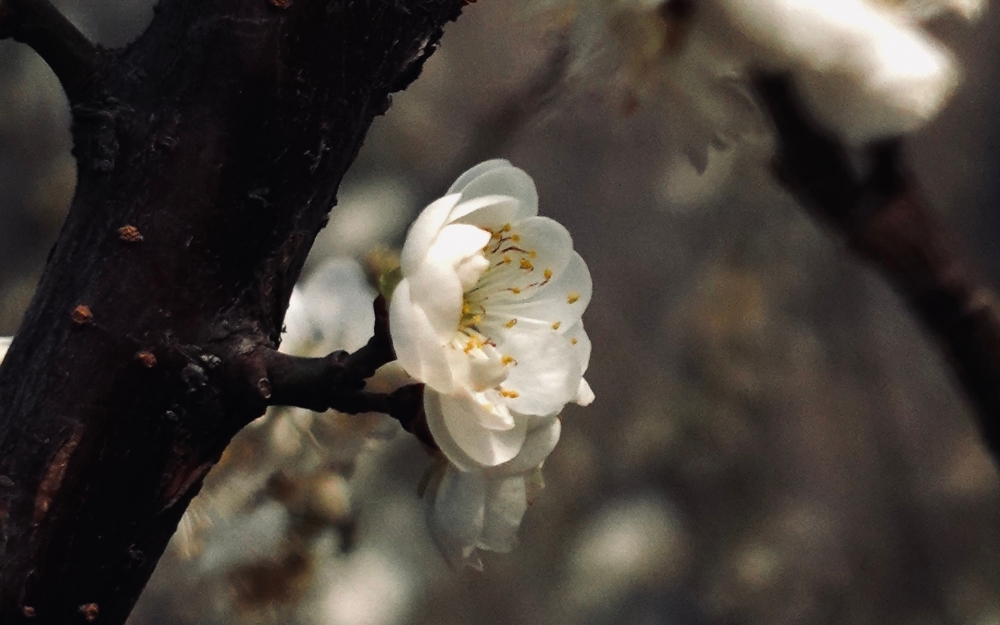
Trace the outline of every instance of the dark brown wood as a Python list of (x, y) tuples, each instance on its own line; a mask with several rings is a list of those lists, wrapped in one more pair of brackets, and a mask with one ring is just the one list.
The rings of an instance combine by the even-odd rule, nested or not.
[(771, 76), (757, 78), (756, 87), (777, 129), (778, 151), (774, 165), (777, 178), (804, 206), (846, 242), (851, 251), (881, 271), (942, 348), (976, 413), (980, 429), (995, 460), (1000, 461), (1000, 309), (995, 291), (973, 270), (956, 239), (932, 212), (913, 179), (904, 168), (900, 140), (892, 139), (869, 147), (870, 171), (860, 176), (851, 167), (846, 148), (829, 133), (819, 128), (806, 114), (787, 78)]
[[(277, 344), (290, 293), (314, 239), (335, 200), (337, 188), (373, 119), (387, 110), (391, 93), (409, 85), (436, 46), (445, 23), (458, 16), (463, 0), (271, 0), (162, 0), (147, 32), (125, 49), (100, 53), (97, 64), (86, 63), (86, 78), (73, 68), (60, 77), (70, 92), (79, 180), (71, 211), (50, 257), (33, 302), (0, 369), (0, 623), (123, 623), (203, 478), (239, 428), (261, 414), (281, 387), (269, 381), (266, 357)], [(79, 59), (71, 45), (57, 53)]]

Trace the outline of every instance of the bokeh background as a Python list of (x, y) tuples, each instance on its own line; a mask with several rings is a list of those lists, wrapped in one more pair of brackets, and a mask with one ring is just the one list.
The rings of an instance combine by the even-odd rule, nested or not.
[[(637, 95), (615, 62), (614, 42), (577, 47), (561, 13), (539, 12), (510, 0), (480, 0), (452, 25), (421, 77), (374, 126), (308, 264), (303, 283), (312, 298), (325, 298), (331, 312), (294, 336), (298, 350), (320, 351), (362, 344), (370, 328), (368, 275), (399, 245), (410, 219), (460, 172), (484, 158), (504, 156), (534, 175), (544, 213), (566, 224), (594, 276), (595, 297), (584, 319), (595, 347), (588, 377), (598, 399), (590, 408), (566, 408), (561, 442), (545, 466), (546, 492), (528, 511), (515, 552), (486, 557), (486, 571), (452, 571), (437, 554), (425, 528), (418, 482), (433, 460), (393, 422), (382, 418), (276, 410), (243, 432), (211, 475), (132, 617), (133, 625), (270, 624), (388, 625), (421, 624), (617, 625), (767, 623), (1000, 624), (1000, 481), (942, 359), (888, 287), (802, 212), (767, 174), (767, 122), (748, 108), (748, 136), (690, 159), (693, 123), (668, 88), (648, 87)], [(65, 100), (50, 70), (25, 46), (0, 41), (0, 335), (14, 333), (71, 199), (75, 179)], [(943, 115), (907, 142), (917, 179), (988, 278), (1000, 283), (1000, 18), (994, 10), (973, 29), (946, 19), (932, 26), (964, 62), (966, 82)], [(57, 4), (88, 34), (108, 47), (137, 37), (152, 16), (150, 0), (65, 0)]]

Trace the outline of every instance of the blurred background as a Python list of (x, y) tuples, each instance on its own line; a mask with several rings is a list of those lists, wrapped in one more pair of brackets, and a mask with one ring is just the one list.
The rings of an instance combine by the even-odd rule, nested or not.
[[(969, 409), (939, 355), (881, 279), (850, 257), (772, 182), (765, 167), (770, 148), (765, 121), (748, 105), (743, 141), (715, 141), (707, 152), (687, 109), (663, 87), (636, 91), (614, 61), (613, 43), (579, 46), (566, 35), (565, 12), (539, 12), (510, 0), (485, 0), (467, 7), (417, 82), (375, 123), (302, 278), (305, 296), (325, 300), (330, 316), (289, 323), (288, 349), (317, 353), (362, 345), (371, 328), (369, 275), (400, 242), (411, 219), (464, 169), (486, 158), (505, 156), (535, 177), (543, 213), (567, 225), (595, 280), (595, 296), (584, 319), (595, 347), (588, 378), (598, 398), (590, 408), (566, 407), (561, 442), (545, 466), (546, 490), (525, 516), (519, 546), (509, 555), (487, 555), (485, 572), (449, 570), (429, 539), (417, 483), (432, 461), (414, 439), (383, 417), (274, 411), (247, 429), (212, 472), (133, 615), (133, 625), (262, 624), (372, 625), (497, 623), (607, 625), (767, 623), (1000, 624), (1000, 481), (979, 440)], [(75, 180), (64, 97), (49, 69), (26, 46), (0, 41), (0, 335), (14, 333), (71, 199)], [(964, 62), (966, 81), (944, 114), (907, 142), (913, 168), (935, 206), (994, 283), (1000, 283), (1000, 18), (995, 10), (973, 28), (943, 19), (932, 26)], [(88, 34), (107, 47), (137, 37), (153, 15), (150, 0), (65, 0), (57, 4)]]

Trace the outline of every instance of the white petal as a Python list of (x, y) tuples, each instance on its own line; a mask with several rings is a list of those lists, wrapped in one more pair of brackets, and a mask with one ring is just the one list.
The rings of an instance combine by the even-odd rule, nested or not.
[(493, 244), (486, 254), (493, 264), (482, 276), (472, 297), (486, 304), (488, 314), (490, 302), (483, 301), (488, 297), (492, 303), (529, 299), (544, 284), (566, 269), (573, 254), (572, 239), (565, 227), (551, 219), (543, 217), (532, 217), (513, 224), (508, 235), (519, 237), (516, 243), (511, 240)]
[(472, 459), (458, 444), (449, 432), (444, 421), (444, 413), (441, 400), (443, 395), (430, 388), (426, 388), (424, 394), (424, 410), (429, 429), (437, 446), (449, 461), (462, 471), (481, 471), (484, 467)]
[(432, 535), (439, 549), (452, 566), (467, 564), (467, 560), (472, 556), (483, 532), (486, 501), (486, 483), (481, 473), (463, 472), (449, 466), (446, 470), (434, 494), (429, 512)]
[(1, 363), (14, 337), (0, 337), (0, 361)]
[(491, 236), (489, 232), (475, 226), (466, 224), (449, 224), (442, 229), (428, 252), (427, 257), (437, 262), (449, 264), (453, 267), (457, 267), (461, 262), (476, 254), (480, 253), (490, 240)]
[(492, 159), (480, 163), (469, 169), (459, 176), (449, 189), (446, 194), (459, 193), (473, 180), (486, 172), (502, 168), (511, 167), (510, 162), (504, 159)]
[(576, 398), (572, 401), (577, 404), (583, 406), (590, 405), (596, 397), (588, 382), (585, 379), (581, 378), (579, 387)]
[(456, 385), (474, 392), (482, 392), (494, 388), (506, 379), (509, 370), (502, 362), (498, 352), (491, 346), (484, 346), (484, 350), (474, 349), (467, 353), (464, 349), (458, 348), (453, 345), (448, 346), (446, 353)]
[(463, 293), (473, 287), (479, 280), (484, 272), (489, 266), (489, 262), (484, 255), (480, 253), (466, 259), (459, 264), (456, 268), (456, 273), (462, 286)]
[(524, 476), (517, 476), (486, 481), (485, 506), (482, 533), (478, 544), (479, 548), (502, 553), (510, 552), (516, 544), (517, 532), (527, 508), (527, 496)]
[(394, 348), (399, 362), (406, 372), (416, 379), (426, 383), (432, 388), (446, 392), (452, 390), (452, 376), (438, 334), (428, 320), (423, 310), (412, 302), (409, 281), (404, 279), (396, 289), (390, 305), (390, 324)]
[(582, 363), (581, 375), (585, 373), (589, 365), (592, 348), (592, 344), (587, 334), (581, 321), (570, 328), (565, 332), (565, 338), (570, 341), (571, 348), (574, 353), (574, 358)]
[(459, 194), (451, 194), (443, 197), (430, 204), (422, 211), (408, 231), (401, 255), (401, 268), (404, 276), (408, 276), (410, 272), (415, 271), (426, 255), (428, 251), (446, 222), (448, 215), (461, 198)]
[(419, 267), (417, 271), (403, 280), (408, 282), (412, 301), (422, 309), (437, 333), (439, 347), (449, 341), (457, 330), (461, 317), (463, 298), (462, 284), (453, 266), (443, 263), (436, 262), (431, 258), (427, 258)]
[(527, 424), (525, 419), (516, 419), (513, 427), (508, 430), (490, 429), (484, 426), (484, 422), (492, 421), (495, 415), (479, 401), (466, 393), (458, 393), (439, 396), (442, 422), (432, 425), (431, 414), (427, 415), (431, 431), (442, 450), (449, 455), (438, 439), (437, 428), (443, 425), (447, 433), (464, 455), (481, 467), (496, 466), (514, 458), (522, 447), (526, 437)]
[(509, 323), (509, 319), (516, 319), (517, 323), (532, 322), (551, 327), (556, 331), (563, 333), (579, 321), (592, 296), (592, 280), (588, 267), (578, 253), (573, 252), (568, 265), (547, 284), (531, 290), (528, 299), (516, 299), (503, 293), (496, 297), (492, 297), (487, 310), (490, 317), (485, 323)]
[(535, 422), (530, 426), (525, 442), (520, 452), (514, 459), (496, 467), (485, 470), (486, 475), (492, 477), (522, 475), (535, 469), (542, 464), (554, 449), (559, 439), (561, 431), (561, 422), (555, 415), (531, 420)]
[(522, 214), (520, 200), (509, 196), (497, 195), (489, 195), (462, 202), (455, 206), (449, 218), (449, 222), (470, 224), (478, 227), (497, 231), (507, 224), (511, 224), (527, 216)]
[(537, 215), (538, 211), (538, 195), (533, 181), (529, 175), (521, 169), (509, 165), (495, 168), (484, 172), (472, 179), (462, 187), (461, 196), (463, 201), (468, 201), (479, 197), (500, 195), (514, 198), (520, 202), (517, 218), (521, 219)]
[(511, 410), (522, 414), (541, 416), (558, 414), (567, 402), (571, 401), (576, 397), (585, 364), (583, 350), (579, 350), (566, 337), (547, 328), (518, 331), (512, 330), (500, 338), (494, 337), (501, 352), (512, 356), (516, 364), (511, 364), (507, 380), (502, 384), (503, 390), (517, 394), (506, 401)]

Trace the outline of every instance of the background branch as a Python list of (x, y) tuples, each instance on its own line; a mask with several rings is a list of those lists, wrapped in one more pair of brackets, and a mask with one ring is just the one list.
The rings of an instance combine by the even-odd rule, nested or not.
[(86, 37), (47, 0), (0, 0), (0, 38), (12, 38), (31, 46), (52, 69), (71, 100), (79, 90), (94, 74), (106, 59), (106, 53)]
[(974, 274), (955, 239), (933, 215), (920, 191), (902, 163), (900, 140), (892, 139), (869, 147), (870, 171), (864, 176), (853, 171), (846, 148), (829, 133), (818, 127), (806, 114), (788, 78), (777, 76), (760, 76), (754, 82), (777, 130), (778, 148), (774, 166), (776, 176), (807, 210), (842, 237), (853, 252), (880, 270), (939, 343), (973, 406), (983, 435), (995, 459), (1000, 462), (1000, 314), (995, 293)]

